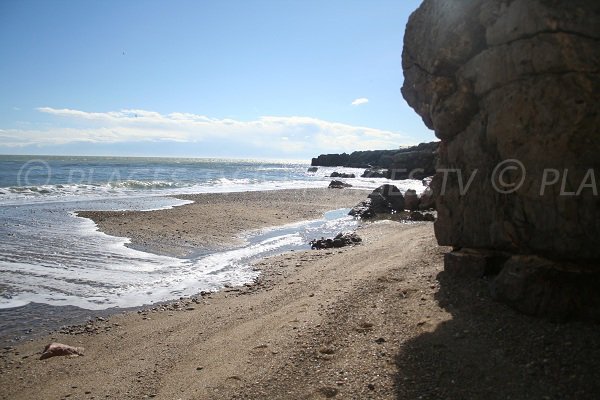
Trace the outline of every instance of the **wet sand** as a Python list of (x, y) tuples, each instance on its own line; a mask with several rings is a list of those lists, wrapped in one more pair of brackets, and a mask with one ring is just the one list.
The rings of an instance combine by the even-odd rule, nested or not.
[(140, 250), (178, 257), (192, 256), (199, 251), (227, 249), (243, 243), (239, 236), (244, 231), (312, 219), (321, 218), (326, 211), (342, 208), (350, 208), (364, 200), (370, 192), (362, 190), (339, 189), (299, 189), (253, 192), (181, 195), (176, 198), (195, 201), (194, 203), (170, 209), (149, 212), (135, 211), (124, 212), (86, 211), (78, 212), (79, 216), (92, 219), (99, 226), (100, 230), (110, 235), (131, 238), (130, 246)]

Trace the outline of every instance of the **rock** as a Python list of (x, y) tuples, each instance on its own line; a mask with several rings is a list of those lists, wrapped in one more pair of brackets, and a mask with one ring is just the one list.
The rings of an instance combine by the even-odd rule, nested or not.
[(408, 189), (404, 194), (404, 209), (411, 211), (414, 211), (419, 209), (420, 201), (420, 199), (416, 191), (412, 189)]
[(312, 173), (314, 173), (318, 171), (318, 167), (309, 167), (307, 171), (307, 172)]
[(80, 347), (75, 347), (59, 343), (49, 343), (44, 349), (39, 359), (42, 360), (53, 357), (58, 356), (83, 356), (84, 348)]
[(450, 274), (458, 276), (468, 276), (476, 278), (492, 275), (496, 275), (501, 269), (508, 256), (506, 253), (498, 253), (490, 251), (471, 249), (461, 249), (444, 254), (444, 271)]
[(387, 170), (380, 169), (376, 168), (367, 168), (369, 169), (365, 169), (365, 170), (361, 176), (361, 177), (366, 178), (386, 178), (387, 174)]
[(338, 167), (344, 167), (348, 165), (350, 157), (346, 152), (342, 154), (323, 154), (317, 157), (318, 158), (313, 158), (311, 162), (311, 166), (315, 166)]
[(352, 185), (342, 181), (336, 180), (332, 180), (329, 185), (328, 187), (331, 188), (336, 189), (340, 189), (348, 187), (352, 187)]
[(407, 217), (401, 219), (411, 221), (422, 221), (433, 222), (435, 221), (435, 217), (433, 214), (429, 213), (423, 213), (418, 211), (414, 211), (409, 213)]
[(354, 178), (356, 177), (355, 174), (349, 174), (345, 173), (333, 172), (330, 176), (330, 177), (347, 178)]
[(501, 271), (492, 283), (492, 293), (495, 298), (512, 306), (525, 314), (541, 316), (558, 321), (577, 319), (600, 321), (600, 275), (596, 270), (597, 265), (584, 267), (555, 262), (538, 256), (522, 255), (514, 255), (504, 265)]
[[(557, 1), (535, 0), (498, 1), (494, 0), (425, 0), (409, 19), (404, 40), (402, 63), (405, 78), (401, 94), (442, 142), (438, 149), (438, 171), (431, 184), (438, 214), (435, 231), (439, 245), (507, 252), (515, 255), (500, 274), (496, 287), (496, 297), (527, 313), (546, 315), (552, 301), (543, 296), (554, 293), (557, 308), (574, 292), (548, 276), (556, 276), (556, 269), (578, 275), (580, 265), (589, 265), (600, 274), (600, 209), (597, 174), (600, 169), (600, 114), (598, 110), (600, 87), (600, 54), (598, 43), (600, 36), (600, 3), (592, 0)], [(531, 263), (526, 257), (542, 257), (548, 262)], [(569, 282), (581, 284), (583, 293), (587, 290), (583, 280), (569, 278)], [(584, 311), (576, 307), (579, 316), (595, 315), (592, 310)], [(472, 267), (477, 271), (481, 268), (476, 262)]]
[(350, 210), (349, 215), (351, 215), (363, 219), (367, 219), (374, 218), (376, 215), (371, 206), (371, 199), (367, 199), (367, 200), (360, 203), (354, 207)]
[(433, 190), (429, 187), (427, 187), (423, 192), (420, 197), (419, 202), (419, 209), (422, 210), (434, 210), (435, 208), (435, 200), (433, 194)]
[(422, 179), (428, 176), (435, 174), (436, 170), (436, 163), (437, 153), (439, 142), (432, 142), (430, 143), (422, 143), (417, 146), (411, 148), (393, 155), (386, 177), (393, 180), (412, 179)]
[(369, 195), (367, 200), (360, 203), (351, 209), (349, 214), (364, 219), (374, 218), (378, 214), (388, 214), (404, 210), (404, 197), (398, 188), (393, 185), (385, 184), (376, 189)]
[(371, 200), (371, 207), (375, 213), (389, 213), (393, 211), (400, 211), (404, 209), (404, 197), (398, 188), (394, 185), (384, 184), (377, 188), (368, 196)]
[(319, 249), (338, 248), (359, 243), (363, 240), (356, 233), (352, 232), (353, 233), (340, 233), (333, 238), (334, 239), (328, 238), (315, 239), (310, 242), (311, 249)]
[(356, 151), (350, 154), (345, 153), (341, 154), (324, 154), (312, 159), (311, 165), (314, 166), (371, 168), (380, 168), (387, 169), (385, 177), (393, 179), (405, 179), (410, 176), (411, 178), (420, 179), (426, 176), (432, 176), (435, 172), (435, 168), (437, 153), (439, 142), (432, 142), (430, 143), (422, 143), (417, 146), (391, 150)]

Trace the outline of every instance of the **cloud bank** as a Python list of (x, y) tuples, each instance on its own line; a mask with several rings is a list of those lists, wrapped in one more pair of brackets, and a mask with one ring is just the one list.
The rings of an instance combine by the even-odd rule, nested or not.
[(222, 142), (228, 146), (275, 150), (289, 155), (307, 153), (315, 154), (322, 151), (333, 152), (393, 148), (406, 144), (409, 139), (401, 133), (322, 120), (310, 117), (290, 116), (266, 116), (247, 121), (225, 118), (212, 118), (202, 115), (187, 113), (177, 113), (163, 114), (152, 111), (134, 109), (106, 112), (92, 112), (70, 109), (59, 109), (48, 107), (40, 107), (38, 111), (52, 117), (51, 122), (35, 129), (0, 129), (0, 144), (4, 147), (14, 147), (60, 145), (78, 142), (91, 143), (160, 142), (201, 143), (205, 142), (216, 143)]

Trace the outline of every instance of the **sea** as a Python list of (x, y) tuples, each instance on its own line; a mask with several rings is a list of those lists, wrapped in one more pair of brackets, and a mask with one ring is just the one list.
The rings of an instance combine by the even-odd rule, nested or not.
[[(134, 210), (149, 211), (182, 206), (190, 202), (176, 198), (179, 194), (240, 192), (328, 187), (333, 171), (361, 175), (364, 169), (321, 167), (315, 172), (309, 172), (309, 162), (180, 158), (37, 156), (0, 156), (0, 292), (0, 311), (17, 311), (25, 306), (66, 307), (87, 310), (101, 310), (137, 307), (193, 295), (203, 291), (215, 291), (226, 285), (240, 285), (253, 281), (259, 273), (251, 266), (258, 259), (287, 251), (309, 249), (308, 241), (316, 237), (331, 236), (343, 231), (355, 229), (358, 221), (347, 215), (348, 209), (332, 210), (318, 219), (242, 233), (243, 245), (224, 251), (208, 253), (199, 251), (197, 257), (177, 258), (145, 252), (127, 247), (129, 238), (109, 236), (99, 231), (93, 221), (75, 215), (80, 210)], [(393, 183), (403, 191), (409, 189), (424, 190), (420, 180), (395, 181), (379, 178), (351, 178), (353, 189), (373, 189), (384, 183)]]

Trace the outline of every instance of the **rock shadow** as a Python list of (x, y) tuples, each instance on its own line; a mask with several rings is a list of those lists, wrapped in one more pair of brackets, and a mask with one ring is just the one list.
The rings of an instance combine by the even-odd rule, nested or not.
[(454, 275), (442, 271), (437, 277), (441, 287), (434, 297), (439, 305), (452, 315), (452, 319), (442, 323), (432, 332), (426, 332), (405, 343), (395, 358), (397, 367), (396, 392), (398, 399), (596, 399), (600, 391), (600, 324), (579, 322), (561, 323), (525, 316), (491, 299), (489, 292), (489, 284), (486, 280)]

